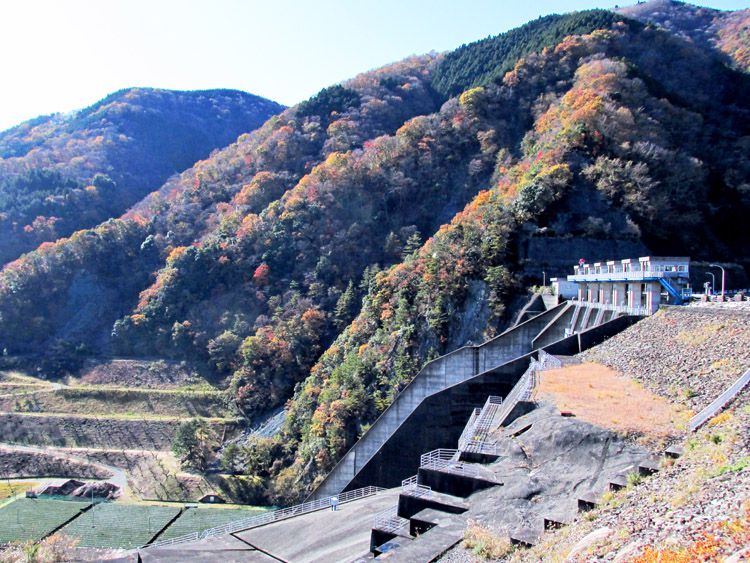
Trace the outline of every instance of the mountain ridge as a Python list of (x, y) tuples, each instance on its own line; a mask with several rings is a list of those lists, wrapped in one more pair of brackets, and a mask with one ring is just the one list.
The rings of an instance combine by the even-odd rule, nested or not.
[(229, 90), (212, 90), (187, 92), (150, 88), (127, 88), (114, 93), (86, 108), (65, 114), (56, 114), (35, 118), (0, 133), (0, 230), (6, 239), (0, 250), (0, 262), (5, 262), (38, 245), (119, 215), (173, 174), (191, 165), (200, 157), (236, 138), (242, 132), (254, 128), (284, 107), (245, 92)]

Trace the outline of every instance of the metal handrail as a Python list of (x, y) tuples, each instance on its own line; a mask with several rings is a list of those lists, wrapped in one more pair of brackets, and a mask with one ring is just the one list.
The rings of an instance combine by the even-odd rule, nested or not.
[(503, 402), (502, 397), (496, 396), (489, 396), (481, 410), (479, 416), (474, 419), (473, 424), (471, 418), (459, 442), (459, 450), (474, 453), (480, 453), (495, 454), (496, 447), (486, 444), (487, 438), (496, 414)]
[(430, 486), (424, 485), (418, 483), (418, 476), (414, 475), (402, 481), (402, 492), (410, 495), (419, 497), (428, 495), (432, 493), (432, 489)]
[(463, 450), (470, 440), (474, 432), (475, 424), (477, 419), (481, 414), (483, 408), (475, 408), (466, 424), (462, 433), (458, 440), (459, 449)]
[(544, 350), (539, 350), (538, 355), (538, 361), (539, 369), (543, 370), (550, 369), (559, 369), (563, 367), (562, 361), (558, 358), (548, 353)]
[(387, 509), (376, 514), (373, 523), (373, 528), (389, 533), (397, 534), (402, 528), (409, 524), (409, 520), (398, 515), (398, 506)]
[(689, 429), (694, 432), (698, 430), (704, 423), (717, 414), (750, 383), (750, 370), (747, 370), (744, 374), (731, 385), (716, 399), (699, 413), (692, 418), (689, 423)]
[(472, 477), (481, 477), (481, 471), (478, 466), (458, 460), (459, 450), (455, 449), (444, 449), (440, 448), (426, 453), (420, 456), (420, 469), (447, 470), (455, 473)]
[[(221, 535), (239, 532), (267, 524), (331, 507), (331, 498), (325, 498), (267, 512), (259, 515), (235, 521), (199, 532), (195, 532), (167, 540), (163, 540), (148, 544), (143, 547), (161, 547), (204, 539)], [(339, 504), (341, 504), (376, 494), (384, 490), (382, 487), (370, 486), (342, 493), (337, 496)]]

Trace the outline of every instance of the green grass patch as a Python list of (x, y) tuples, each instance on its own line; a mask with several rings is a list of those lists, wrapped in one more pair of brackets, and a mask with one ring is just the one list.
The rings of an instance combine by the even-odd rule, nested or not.
[(28, 490), (36, 488), (39, 483), (30, 481), (17, 481), (12, 480), (0, 482), (0, 501), (15, 496)]
[(178, 514), (180, 509), (175, 507), (126, 505), (120, 505), (113, 503), (101, 503), (96, 506), (63, 528), (61, 532), (70, 537), (79, 539), (78, 547), (119, 548), (126, 549), (135, 548), (146, 544), (171, 520)]
[(750, 456), (747, 456), (740, 459), (736, 462), (732, 464), (726, 464), (721, 466), (717, 468), (712, 472), (712, 476), (719, 476), (728, 473), (736, 473), (744, 470), (750, 467)]
[(83, 502), (51, 500), (30, 499), (22, 498), (0, 508), (0, 544), (28, 540), (38, 541), (69, 520), (75, 517), (89, 505)]

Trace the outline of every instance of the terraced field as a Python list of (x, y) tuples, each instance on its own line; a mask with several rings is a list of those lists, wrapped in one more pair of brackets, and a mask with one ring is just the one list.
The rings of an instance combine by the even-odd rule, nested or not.
[(90, 505), (83, 502), (28, 499), (24, 498), (15, 501), (0, 508), (0, 544), (18, 541), (39, 540), (45, 537), (64, 524), (77, 516)]
[[(200, 391), (177, 389), (133, 389), (104, 386), (92, 387), (67, 387), (51, 390), (39, 384), (15, 383), (6, 382), (4, 387), (0, 382), (0, 411), (8, 412), (55, 413), (93, 413), (100, 412), (115, 415), (156, 415), (182, 417), (207, 417), (219, 418), (229, 415), (225, 394), (219, 391)], [(4, 393), (5, 387), (9, 391)]]
[[(206, 494), (218, 493), (229, 500), (244, 501), (246, 496), (210, 483), (202, 476), (182, 472), (171, 450), (176, 429), (185, 422), (198, 417), (206, 420), (219, 440), (231, 438), (239, 427), (237, 415), (224, 392), (200, 377), (188, 367), (180, 363), (119, 360), (93, 362), (80, 377), (53, 382), (12, 370), (0, 370), (0, 479), (24, 477), (107, 477), (87, 474), (81, 467), (96, 461), (125, 470), (128, 486), (126, 497), (152, 500), (194, 502)], [(21, 454), (16, 451), (3, 453), (2, 443), (55, 450), (48, 455), (44, 452)]]
[(78, 547), (120, 548), (127, 549), (145, 545), (174, 518), (180, 513), (181, 508), (161, 506), (130, 506), (111, 503), (103, 503), (95, 506), (80, 517), (76, 519), (62, 529), (62, 533), (73, 538), (79, 538)]
[(212, 527), (219, 526), (235, 521), (251, 517), (265, 512), (267, 509), (263, 508), (251, 509), (228, 509), (199, 507), (189, 509), (183, 512), (176, 521), (169, 526), (159, 537), (158, 540), (170, 539), (195, 532), (201, 532)]

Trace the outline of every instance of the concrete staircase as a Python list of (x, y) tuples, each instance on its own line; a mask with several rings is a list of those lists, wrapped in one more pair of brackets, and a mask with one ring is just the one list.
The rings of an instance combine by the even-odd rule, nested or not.
[[(584, 346), (595, 344), (632, 324), (641, 317), (628, 317), (629, 321), (617, 323), (620, 318), (594, 326), (600, 309), (583, 304), (577, 305), (564, 302), (517, 325), (481, 345), (463, 347), (427, 363), (412, 381), (374, 423), (367, 432), (344, 456), (309, 498), (319, 499), (338, 494), (343, 491), (372, 483), (393, 486), (415, 470), (416, 458), (403, 456), (399, 453), (417, 446), (435, 447), (456, 442), (459, 436), (453, 433), (458, 419), (461, 426), (473, 409), (467, 403), (476, 403), (477, 393), (507, 395), (522, 374), (534, 350), (545, 348), (565, 354), (580, 352)], [(591, 333), (583, 340), (572, 322), (573, 315), (583, 318), (579, 333)], [(432, 411), (432, 420), (420, 420), (428, 403)], [(412, 436), (402, 435), (408, 420)], [(440, 432), (428, 432), (429, 428), (436, 429), (441, 423)], [(440, 412), (449, 412), (450, 416), (439, 418)], [(437, 439), (443, 439), (442, 444), (433, 443)]]

